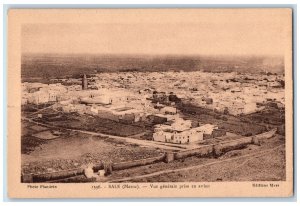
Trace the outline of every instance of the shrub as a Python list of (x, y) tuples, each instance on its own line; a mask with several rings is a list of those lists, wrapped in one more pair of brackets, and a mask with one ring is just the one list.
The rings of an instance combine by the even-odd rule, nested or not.
[(247, 137), (252, 136), (254, 135), (250, 132), (249, 132), (244, 135)]

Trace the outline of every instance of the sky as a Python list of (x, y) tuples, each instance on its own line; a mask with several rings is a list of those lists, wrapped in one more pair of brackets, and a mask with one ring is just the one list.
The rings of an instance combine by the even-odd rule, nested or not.
[[(290, 16), (288, 12), (283, 12), (279, 10), (242, 10), (222, 10), (218, 9), (210, 10), (177, 10), (173, 12), (152, 11), (148, 10), (144, 12), (133, 12), (129, 10), (125, 12), (115, 11), (105, 11), (93, 16), (93, 21), (79, 19), (75, 21), (79, 17), (74, 17), (74, 21), (65, 22), (62, 20), (58, 22), (29, 23), (22, 25), (22, 53), (51, 53), (78, 54), (82, 53), (101, 54), (122, 54), (171, 55), (278, 55), (284, 54), (286, 46), (286, 38), (290, 35), (287, 25), (290, 21)], [(83, 14), (88, 17), (88, 13)]]

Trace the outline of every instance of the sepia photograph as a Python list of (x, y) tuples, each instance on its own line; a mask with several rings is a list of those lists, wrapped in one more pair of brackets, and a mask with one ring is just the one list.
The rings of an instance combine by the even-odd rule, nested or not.
[[(67, 188), (89, 187), (84, 192), (91, 192), (85, 197), (180, 196), (290, 196), (293, 192), (293, 138), (292, 41), (292, 10), (283, 8), (237, 9), (64, 9), (45, 10), (15, 9), (9, 11), (8, 22), (8, 84), (11, 92), (8, 100), (9, 136), (8, 144), (9, 166), (9, 191), (16, 197), (31, 197), (38, 194), (44, 197), (62, 197), (68, 194), (81, 196), (79, 191)], [(194, 187), (198, 187), (192, 193), (186, 194)], [(233, 190), (226, 191), (227, 184)]]

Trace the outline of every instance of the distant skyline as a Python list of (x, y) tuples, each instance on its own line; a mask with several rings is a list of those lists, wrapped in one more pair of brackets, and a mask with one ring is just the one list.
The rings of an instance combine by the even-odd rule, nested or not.
[(92, 54), (122, 54), (129, 55), (133, 54), (148, 55), (265, 55), (284, 55), (286, 46), (287, 31), (286, 23), (290, 16), (280, 10), (268, 9), (270, 10), (261, 9), (254, 12), (249, 9), (244, 9), (236, 10), (232, 9), (192, 10), (190, 11), (178, 9), (172, 12), (152, 12), (149, 9), (144, 12), (139, 12), (135, 18), (130, 10), (122, 13), (115, 11), (101, 11), (98, 22), (82, 23), (84, 22), (72, 23), (41, 23), (24, 24), (22, 28), (22, 53), (40, 53), (73, 54), (89, 53)]

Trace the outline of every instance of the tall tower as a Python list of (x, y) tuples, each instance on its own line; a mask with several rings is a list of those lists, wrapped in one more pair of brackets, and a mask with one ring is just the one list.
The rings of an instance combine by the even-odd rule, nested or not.
[(87, 86), (88, 84), (86, 74), (83, 74), (82, 81), (82, 90), (87, 90)]

